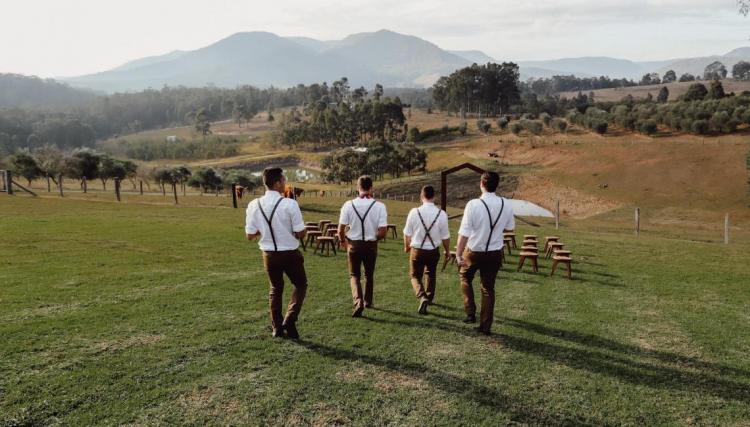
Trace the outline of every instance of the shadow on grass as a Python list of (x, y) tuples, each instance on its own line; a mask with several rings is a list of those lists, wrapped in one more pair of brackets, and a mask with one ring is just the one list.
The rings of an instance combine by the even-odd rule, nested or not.
[[(511, 318), (501, 319), (502, 325), (535, 333), (560, 342), (544, 342), (525, 337), (500, 333), (489, 337), (508, 349), (543, 358), (551, 362), (564, 364), (572, 368), (610, 377), (633, 384), (656, 388), (708, 394), (724, 399), (750, 403), (750, 372), (729, 366), (714, 363), (675, 353), (645, 349), (595, 335), (559, 329)], [(447, 332), (468, 335), (482, 339), (468, 327), (462, 327), (455, 321), (442, 321), (433, 317), (380, 309), (380, 311), (407, 318), (408, 320), (373, 318), (368, 319), (378, 323), (387, 323), (414, 328), (434, 328)], [(587, 348), (572, 347), (567, 343), (573, 343)]]
[(460, 396), (479, 405), (501, 412), (517, 423), (553, 425), (573, 425), (600, 426), (615, 425), (599, 419), (593, 420), (569, 413), (550, 413), (548, 408), (532, 408), (528, 402), (519, 401), (512, 396), (502, 390), (449, 373), (431, 369), (420, 363), (404, 362), (369, 354), (331, 347), (326, 345), (303, 341), (299, 341), (300, 345), (321, 356), (339, 361), (352, 362), (363, 362), (377, 367), (386, 369), (428, 382), (432, 386), (454, 396)]

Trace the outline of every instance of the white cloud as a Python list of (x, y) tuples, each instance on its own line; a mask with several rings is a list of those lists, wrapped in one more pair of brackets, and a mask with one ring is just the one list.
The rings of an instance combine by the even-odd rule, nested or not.
[(292, 0), (261, 1), (215, 0), (210, 2), (189, 0), (131, 0), (127, 2), (96, 0), (38, 0), (6, 1), (3, 6), (4, 18), (0, 30), (0, 72), (18, 72), (47, 76), (74, 75), (107, 69), (134, 58), (163, 53), (175, 49), (196, 49), (238, 31), (266, 30), (283, 35), (301, 35), (324, 39), (338, 39), (352, 33), (386, 28), (424, 38), (449, 49), (480, 49), (500, 59), (536, 59), (570, 56), (606, 55), (636, 59), (655, 59), (721, 53), (746, 44), (750, 28), (750, 19), (738, 15), (735, 0), (605, 0), (535, 1), (425, 0), (415, 1), (393, 0), (334, 0), (326, 1)]

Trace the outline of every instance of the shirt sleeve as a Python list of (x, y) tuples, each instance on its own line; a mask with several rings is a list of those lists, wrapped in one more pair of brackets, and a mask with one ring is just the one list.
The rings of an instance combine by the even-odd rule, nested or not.
[(445, 211), (441, 211), (438, 223), (438, 230), (440, 233), (440, 239), (445, 240), (450, 239), (450, 233), (447, 214)]
[(515, 218), (513, 209), (511, 204), (506, 201), (506, 205), (508, 210), (508, 218), (506, 224), (507, 225), (503, 228), (510, 230), (514, 230), (515, 228)]
[(379, 217), (378, 228), (386, 227), (388, 224), (387, 216), (387, 212), (385, 204), (378, 202), (381, 206), (380, 207), (380, 213)]
[(294, 232), (300, 232), (305, 229), (305, 223), (304, 223), (301, 211), (297, 202), (291, 199), (287, 199), (291, 204), (291, 210), (292, 228)]
[(340, 213), (339, 222), (340, 225), (350, 225), (349, 222), (349, 213), (348, 215), (350, 201), (346, 202), (345, 202), (341, 209)]
[(407, 217), (405, 226), (403, 230), (403, 234), (407, 236), (412, 236), (414, 232), (414, 223), (413, 225), (415, 214), (416, 216), (416, 208), (413, 208), (409, 213)]
[(255, 207), (257, 203), (254, 205), (252, 200), (248, 205), (246, 212), (246, 224), (245, 228), (246, 234), (256, 234), (258, 231), (257, 224), (254, 223), (254, 217)]
[(467, 237), (471, 237), (474, 231), (471, 215), (471, 209), (472, 203), (470, 202), (465, 206), (464, 212), (459, 230), (459, 235)]

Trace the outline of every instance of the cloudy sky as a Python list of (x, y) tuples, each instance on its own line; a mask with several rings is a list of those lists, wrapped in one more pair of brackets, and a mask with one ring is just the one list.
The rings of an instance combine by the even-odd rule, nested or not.
[(285, 36), (300, 35), (323, 39), (338, 39), (352, 33), (388, 29), (421, 37), (449, 49), (480, 49), (500, 60), (548, 59), (577, 56), (609, 56), (639, 60), (663, 59), (724, 53), (737, 47), (750, 45), (750, 19), (738, 15), (735, 0), (572, 0), (566, 1), (476, 0), (203, 0), (3, 0), (0, 30), (0, 71), (39, 75), (44, 77), (77, 75), (105, 70), (140, 57), (165, 53), (175, 49), (187, 50), (202, 47), (236, 32), (262, 30)]

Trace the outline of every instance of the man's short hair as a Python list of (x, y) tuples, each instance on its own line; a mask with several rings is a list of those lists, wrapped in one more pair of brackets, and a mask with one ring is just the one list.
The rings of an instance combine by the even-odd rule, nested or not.
[(435, 196), (435, 191), (434, 187), (430, 185), (427, 185), (422, 187), (421, 191), (421, 195), (426, 199), (430, 200), (434, 198)]
[(277, 183), (281, 181), (283, 177), (283, 170), (278, 167), (269, 167), (265, 168), (262, 174), (264, 184), (267, 188), (271, 188)]
[(481, 182), (485, 189), (490, 192), (495, 192), (499, 184), (499, 173), (487, 171), (482, 174), (481, 178)]
[(372, 179), (369, 175), (364, 175), (359, 177), (358, 182), (358, 187), (364, 191), (368, 191), (372, 189), (373, 183)]

